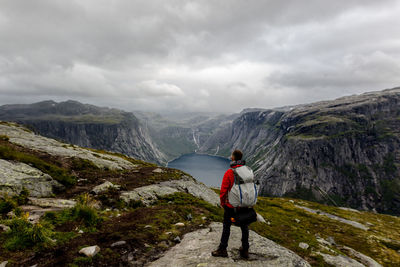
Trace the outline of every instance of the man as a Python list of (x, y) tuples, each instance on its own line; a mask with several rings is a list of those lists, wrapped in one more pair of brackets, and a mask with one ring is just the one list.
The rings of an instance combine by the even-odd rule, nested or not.
[[(230, 232), (230, 228), (232, 224), (231, 218), (233, 217), (234, 213), (234, 207), (229, 203), (228, 198), (228, 194), (234, 184), (234, 173), (232, 169), (228, 169), (225, 174), (223, 178), (220, 193), (220, 201), (221, 205), (224, 209), (224, 213), (223, 228), (221, 239), (218, 249), (212, 252), (212, 256), (219, 257), (228, 257), (227, 249)], [(248, 225), (241, 226), (242, 236), (242, 247), (239, 249), (241, 257), (248, 259), (249, 255), (248, 251), (249, 247), (249, 241), (248, 243), (249, 232)], [(233, 150), (231, 157), (231, 168), (236, 168), (245, 165), (245, 161), (242, 159), (243, 155), (240, 150)]]

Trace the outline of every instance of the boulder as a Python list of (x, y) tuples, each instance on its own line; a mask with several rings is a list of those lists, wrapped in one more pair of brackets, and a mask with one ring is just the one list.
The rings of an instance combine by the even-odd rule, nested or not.
[(105, 182), (99, 185), (94, 187), (92, 190), (93, 193), (98, 194), (106, 191), (110, 188), (112, 188), (119, 189), (120, 187), (119, 185), (115, 185), (112, 183), (108, 181)]
[(6, 193), (10, 195), (18, 195), (24, 187), (29, 191), (30, 195), (36, 197), (47, 197), (53, 195), (55, 191), (63, 189), (63, 185), (62, 185), (51, 177), (50, 175), (46, 174), (39, 170), (24, 163), (18, 162), (13, 162), (0, 159), (0, 193)]
[(6, 266), (8, 263), (8, 261), (4, 261), (0, 263), (0, 267), (6, 267)]
[(269, 266), (306, 267), (310, 266), (305, 260), (290, 250), (283, 247), (268, 239), (263, 237), (250, 230), (250, 260), (241, 260), (238, 249), (241, 244), (241, 232), (239, 227), (231, 227), (231, 232), (228, 250), (230, 258), (212, 257), (210, 252), (218, 247), (220, 240), (220, 235), (222, 231), (222, 223), (210, 223), (210, 228), (202, 229), (186, 234), (177, 245), (173, 247), (157, 260), (149, 264), (150, 267), (190, 266), (206, 266), (210, 267), (231, 266), (241, 267), (242, 266), (250, 266), (259, 267)]
[(128, 203), (131, 201), (140, 201), (147, 206), (153, 204), (157, 199), (166, 195), (173, 194), (177, 192), (178, 192), (178, 190), (174, 188), (167, 186), (163, 186), (156, 184), (152, 185), (150, 185), (137, 188), (131, 191), (122, 192), (120, 198), (121, 196), (121, 199)]
[(173, 180), (160, 183), (160, 185), (168, 186), (176, 189), (181, 192), (185, 192), (190, 194), (196, 197), (204, 200), (208, 202), (213, 205), (217, 206), (220, 204), (220, 200), (218, 195), (211, 189), (202, 183), (191, 177), (185, 175), (181, 179), (177, 180)]
[(100, 247), (96, 245), (94, 246), (86, 247), (81, 249), (79, 252), (81, 254), (83, 254), (87, 256), (88, 257), (92, 257), (96, 255), (100, 250)]

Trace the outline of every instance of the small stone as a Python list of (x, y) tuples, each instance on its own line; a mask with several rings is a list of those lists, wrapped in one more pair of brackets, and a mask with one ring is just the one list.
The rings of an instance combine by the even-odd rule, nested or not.
[(116, 216), (116, 217), (120, 217), (121, 215), (119, 212)]
[(257, 221), (262, 223), (266, 223), (266, 222), (262, 215), (261, 215), (257, 213)]
[(148, 244), (146, 243), (143, 245), (147, 248), (152, 247)]
[(129, 260), (127, 261), (133, 261), (134, 257), (133, 251), (132, 253), (131, 251), (128, 255), (127, 259)]
[(203, 218), (202, 216), (202, 220), (206, 220), (208, 218), (204, 216)]
[(151, 225), (147, 225), (143, 227), (146, 229), (147, 228), (152, 228), (152, 226)]
[(290, 203), (294, 203), (294, 200), (289, 200)]
[(188, 214), (187, 216), (187, 220), (190, 221), (193, 219), (192, 214)]
[(79, 234), (83, 234), (85, 232), (83, 230), (79, 230), (78, 232)]
[(185, 226), (185, 224), (181, 222), (179, 222), (174, 225), (181, 227)]
[(307, 243), (301, 242), (299, 243), (299, 247), (305, 250), (309, 248), (309, 245)]
[(8, 261), (2, 261), (4, 262), (0, 263), (0, 267), (6, 267), (6, 266), (8, 263)]
[(100, 250), (100, 247), (96, 245), (94, 246), (86, 247), (81, 249), (79, 252), (81, 254), (83, 254), (87, 256), (88, 257), (92, 257), (96, 255)]
[(161, 168), (157, 168), (152, 171), (155, 173), (163, 173), (164, 172)]
[(168, 245), (166, 241), (163, 241), (159, 243), (159, 246), (164, 248), (168, 248)]
[(178, 236), (174, 238), (174, 242), (179, 243), (181, 242), (181, 240), (179, 236)]
[(4, 231), (5, 231), (5, 232), (10, 230), (10, 227), (3, 224), (0, 224), (0, 228)]
[(297, 222), (295, 223), (300, 223), (300, 220), (296, 218), (294, 220)]
[(111, 247), (113, 247), (122, 246), (126, 244), (126, 241), (122, 240), (123, 241), (118, 241), (112, 244), (111, 243)]
[(336, 245), (336, 243), (333, 237), (331, 236), (330, 236), (325, 240), (328, 242), (332, 245)]
[(272, 224), (268, 221), (267, 224), (270, 225)]
[(165, 234), (167, 235), (171, 235), (173, 233), (171, 232), (166, 232)]

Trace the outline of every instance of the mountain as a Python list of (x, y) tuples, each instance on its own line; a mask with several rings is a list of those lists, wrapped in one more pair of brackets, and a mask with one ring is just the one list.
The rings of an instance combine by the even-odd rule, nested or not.
[(219, 206), (218, 190), (213, 190), (181, 171), (163, 167), (115, 153), (80, 147), (41, 136), (18, 124), (0, 121), (0, 266), (155, 266), (257, 266), (398, 266), (400, 262), (400, 218), (392, 216), (340, 207), (333, 207), (299, 199), (260, 197), (255, 207), (259, 220), (250, 226), (250, 261), (239, 258), (239, 250), (241, 234), (239, 227), (232, 227), (228, 251), (229, 258), (211, 257), (211, 251), (218, 246), (222, 229), (222, 210)]
[(107, 150), (122, 153), (126, 155), (153, 162), (160, 163), (165, 163), (165, 156), (158, 148), (151, 138), (148, 128), (144, 125), (131, 113), (115, 109), (105, 108), (87, 104), (83, 104), (76, 101), (69, 100), (64, 102), (57, 103), (53, 101), (45, 101), (32, 104), (20, 105), (6, 105), (0, 106), (0, 120), (5, 120), (12, 121), (26, 125), (37, 132), (45, 136), (65, 141), (66, 142), (85, 147)]
[(148, 112), (134, 111), (133, 113), (149, 128), (151, 136), (162, 152), (165, 154), (168, 161), (176, 158), (184, 154), (192, 153), (196, 151), (216, 132), (234, 120), (240, 114), (232, 114), (232, 115), (208, 113), (194, 112), (186, 114), (160, 114)]
[(355, 208), (400, 215), (400, 88), (392, 89), (339, 98), (331, 101), (325, 101), (283, 109), (276, 109), (246, 112), (209, 138), (198, 151), (206, 153), (216, 153), (226, 157), (233, 148), (244, 149), (247, 160), (255, 170), (256, 176), (260, 183), (260, 194), (266, 196), (289, 196), (318, 201), (338, 206), (343, 205)]

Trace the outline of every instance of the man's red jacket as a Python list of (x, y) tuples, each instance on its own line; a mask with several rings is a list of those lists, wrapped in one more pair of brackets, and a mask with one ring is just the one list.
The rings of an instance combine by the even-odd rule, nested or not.
[[(222, 207), (226, 206), (230, 208), (235, 208), (229, 203), (228, 198), (228, 194), (232, 187), (234, 183), (234, 173), (232, 169), (228, 169), (224, 175), (221, 186), (220, 193), (220, 202)], [(239, 167), (244, 165), (234, 165), (230, 167), (233, 168)]]

